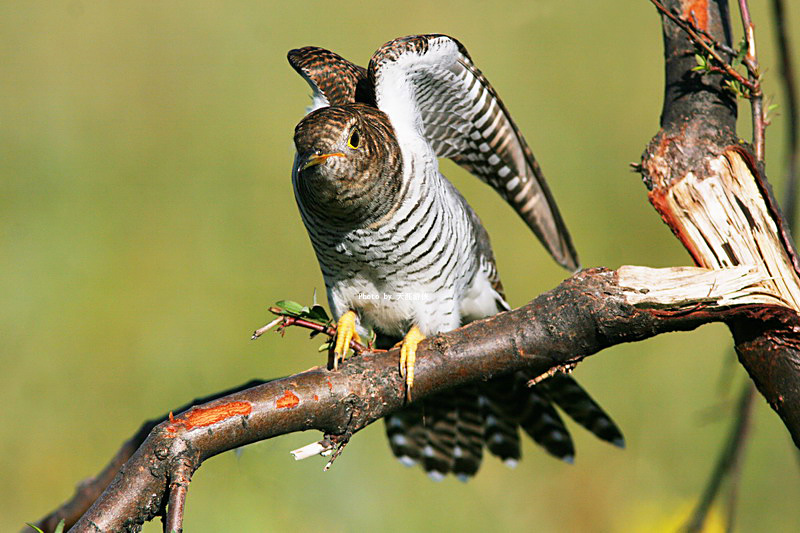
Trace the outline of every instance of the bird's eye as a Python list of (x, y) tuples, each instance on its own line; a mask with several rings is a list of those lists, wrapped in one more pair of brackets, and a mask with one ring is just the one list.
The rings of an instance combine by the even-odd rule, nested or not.
[(348, 139), (348, 146), (353, 149), (358, 149), (360, 141), (360, 136), (357, 130), (353, 129)]

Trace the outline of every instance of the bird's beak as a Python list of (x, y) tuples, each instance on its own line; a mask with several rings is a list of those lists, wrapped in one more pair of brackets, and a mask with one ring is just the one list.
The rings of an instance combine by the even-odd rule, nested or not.
[(336, 153), (332, 153), (322, 154), (312, 153), (305, 158), (305, 162), (300, 166), (300, 170), (302, 171), (313, 166), (321, 164), (327, 159), (331, 157), (344, 157), (343, 153), (338, 152)]

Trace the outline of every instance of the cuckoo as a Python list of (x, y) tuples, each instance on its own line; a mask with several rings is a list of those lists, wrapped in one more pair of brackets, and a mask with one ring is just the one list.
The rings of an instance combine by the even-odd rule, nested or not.
[(294, 130), (296, 153), (292, 176), (296, 200), (324, 277), (330, 309), (337, 322), (334, 367), (344, 358), (351, 341), (372, 331), (384, 348), (398, 342), (401, 348), (399, 371), (404, 374), (409, 406), (385, 419), (391, 449), (404, 464), (420, 464), (436, 480), (451, 472), (464, 480), (478, 471), (484, 448), (511, 465), (520, 458), (519, 427), (555, 456), (571, 462), (574, 455), (572, 440), (554, 404), (601, 439), (623, 446), (623, 437), (613, 421), (569, 375), (559, 374), (531, 388), (526, 384), (534, 376), (519, 372), (494, 378), (488, 382), (459, 387), (412, 403), (416, 347), (425, 338), (508, 309), (488, 235), (475, 212), (454, 186), (439, 172), (438, 157), (450, 158), (495, 189), (523, 219), (558, 263), (573, 272), (580, 265), (572, 241), (532, 152), (495, 91), (457, 40), (444, 35), (419, 35), (392, 40), (374, 53), (366, 70), (325, 49), (309, 47), (289, 51), (289, 62), (313, 89), (310, 111)]

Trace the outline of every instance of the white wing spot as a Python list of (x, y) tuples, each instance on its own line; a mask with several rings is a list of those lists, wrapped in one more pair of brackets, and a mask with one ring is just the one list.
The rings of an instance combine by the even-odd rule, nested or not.
[(418, 462), (412, 458), (408, 456), (405, 455), (398, 458), (398, 459), (404, 466), (409, 467), (413, 466)]
[(433, 480), (433, 481), (440, 482), (445, 478), (444, 474), (440, 472), (435, 470), (432, 470), (428, 472), (428, 474), (429, 478)]
[(408, 442), (405, 436), (401, 434), (397, 434), (392, 436), (391, 440), (395, 445), (399, 446), (403, 446), (407, 445)]

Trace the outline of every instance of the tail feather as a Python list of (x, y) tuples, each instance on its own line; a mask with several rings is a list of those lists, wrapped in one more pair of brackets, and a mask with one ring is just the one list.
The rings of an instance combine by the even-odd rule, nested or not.
[(486, 446), (493, 455), (508, 463), (515, 464), (521, 457), (521, 449), (518, 428), (518, 424), (513, 415), (513, 409), (508, 408), (518, 403), (518, 391), (515, 389), (513, 375), (499, 377), (479, 386), (481, 410), (484, 421), (484, 437)]
[(440, 479), (452, 471), (454, 460), (454, 451), (456, 443), (457, 407), (456, 403), (457, 391), (448, 391), (437, 395), (435, 402), (425, 402), (423, 407), (425, 430), (425, 444), (422, 452), (424, 468), (433, 479)]
[(567, 462), (573, 463), (575, 453), (574, 446), (570, 435), (563, 421), (549, 400), (534, 387), (529, 392), (520, 420), (520, 426), (532, 439), (543, 447), (552, 455)]
[(573, 442), (564, 422), (555, 408), (555, 404), (578, 423), (600, 438), (619, 446), (624, 446), (624, 438), (615, 423), (575, 380), (566, 375), (558, 374), (532, 387), (526, 384), (534, 376), (521, 372), (497, 377), (488, 382), (460, 387), (411, 404), (407, 407), (386, 417), (386, 429), (392, 451), (405, 465), (421, 464), (433, 479), (440, 479), (450, 472), (465, 480), (478, 472), (482, 459), (484, 446), (494, 455), (512, 466), (521, 458), (519, 427), (553, 456), (572, 463), (575, 453)]
[(576, 422), (598, 437), (619, 447), (624, 449), (625, 443), (622, 433), (610, 417), (572, 377), (565, 374), (557, 374), (542, 382), (534, 388), (539, 389), (551, 400), (556, 404)]
[(461, 394), (455, 394), (457, 405), (457, 415), (455, 437), (455, 446), (453, 452), (454, 459), (451, 471), (463, 481), (476, 474), (482, 461), (484, 437), (483, 418), (481, 417), (480, 398), (475, 386), (466, 386), (460, 389)]
[(419, 463), (422, 459), (422, 452), (426, 438), (426, 428), (423, 422), (422, 403), (417, 402), (386, 417), (385, 418), (385, 425), (390, 446), (393, 454), (406, 466), (412, 466)]

